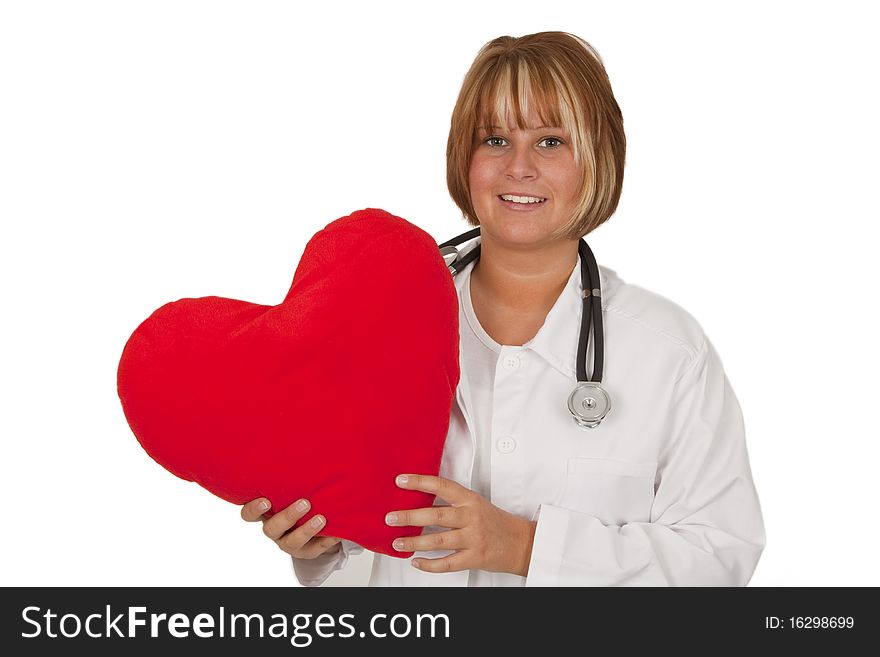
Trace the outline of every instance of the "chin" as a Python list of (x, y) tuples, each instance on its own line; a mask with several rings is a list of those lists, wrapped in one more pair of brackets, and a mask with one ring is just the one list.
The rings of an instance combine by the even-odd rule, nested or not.
[(513, 243), (520, 243), (524, 244), (545, 241), (552, 232), (545, 227), (534, 222), (524, 221), (510, 221), (489, 227), (483, 226), (480, 232), (487, 231), (495, 240)]

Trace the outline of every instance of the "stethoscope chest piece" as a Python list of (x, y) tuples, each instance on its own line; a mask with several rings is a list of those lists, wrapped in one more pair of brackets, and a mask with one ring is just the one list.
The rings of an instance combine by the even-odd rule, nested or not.
[(440, 253), (443, 258), (445, 263), (447, 267), (451, 266), (457, 258), (459, 253), (458, 249), (454, 246), (448, 246), (440, 248)]
[(580, 382), (570, 395), (568, 399), (568, 407), (575, 422), (580, 426), (586, 428), (596, 428), (611, 409), (610, 395), (596, 382)]

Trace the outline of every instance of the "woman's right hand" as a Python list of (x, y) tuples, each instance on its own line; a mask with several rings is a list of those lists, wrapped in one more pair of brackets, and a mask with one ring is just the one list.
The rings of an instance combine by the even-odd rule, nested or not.
[(242, 507), (241, 518), (249, 522), (262, 521), (264, 534), (276, 543), (281, 550), (298, 559), (313, 559), (323, 554), (333, 554), (341, 549), (339, 538), (315, 535), (325, 526), (325, 518), (317, 514), (308, 522), (295, 529), (291, 527), (308, 512), (310, 505), (307, 500), (300, 500), (267, 519), (263, 514), (270, 509), (270, 502), (262, 497), (249, 502)]

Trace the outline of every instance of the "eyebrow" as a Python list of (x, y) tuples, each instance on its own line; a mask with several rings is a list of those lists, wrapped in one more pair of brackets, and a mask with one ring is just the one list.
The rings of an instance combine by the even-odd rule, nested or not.
[[(564, 129), (560, 126), (552, 126), (543, 125), (532, 128), (526, 128), (526, 130), (536, 131), (546, 129)], [(483, 130), (498, 130), (503, 129), (503, 126), (492, 125), (494, 126), (477, 126), (478, 129)]]

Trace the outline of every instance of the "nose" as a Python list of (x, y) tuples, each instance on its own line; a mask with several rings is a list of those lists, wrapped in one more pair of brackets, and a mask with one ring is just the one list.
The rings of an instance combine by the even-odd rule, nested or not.
[(506, 176), (511, 179), (516, 180), (532, 180), (537, 177), (536, 155), (532, 150), (530, 145), (524, 141), (511, 147), (506, 164)]

